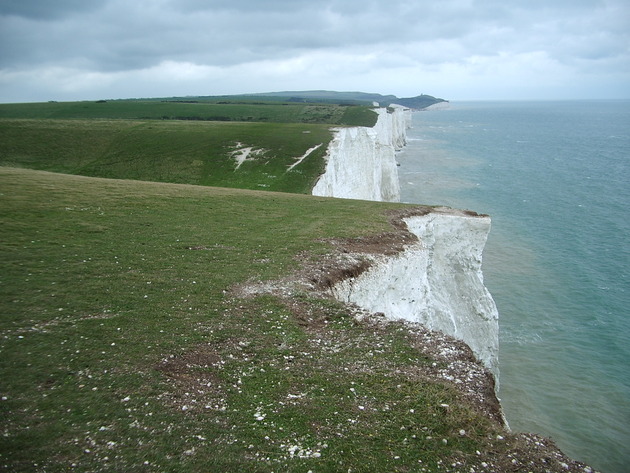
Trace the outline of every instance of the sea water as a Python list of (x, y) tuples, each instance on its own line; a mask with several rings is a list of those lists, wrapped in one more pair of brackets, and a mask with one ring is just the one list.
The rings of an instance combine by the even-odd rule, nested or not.
[(562, 102), (452, 102), (450, 110), (414, 112), (407, 146), (398, 156), (402, 200), (406, 202), (444, 205), (491, 214), (492, 228), (485, 250), (483, 267), (485, 283), (495, 299), (500, 315), (500, 397), (511, 429), (539, 433), (552, 438), (565, 453), (607, 473), (630, 472), (630, 101), (570, 101)]

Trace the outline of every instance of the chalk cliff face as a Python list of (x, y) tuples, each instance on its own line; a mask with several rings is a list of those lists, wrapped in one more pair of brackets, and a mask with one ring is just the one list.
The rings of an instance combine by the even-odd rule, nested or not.
[(423, 111), (445, 110), (449, 109), (450, 107), (450, 103), (448, 102), (438, 102), (423, 109)]
[(400, 200), (400, 191), (395, 153), (406, 144), (406, 130), (410, 124), (411, 111), (403, 106), (393, 105), (387, 108), (375, 109), (379, 116), (376, 124), (373, 128), (362, 127), (339, 128), (335, 130), (335, 135), (328, 148), (326, 169), (312, 190), (312, 195), (356, 199), (396, 202)]
[[(414, 321), (457, 338), (467, 343), (481, 362), (498, 378), (498, 314), (494, 301), (484, 285), (481, 269), (482, 253), (490, 227), (489, 217), (448, 209), (435, 209), (428, 214), (404, 219), (407, 229), (419, 239), (394, 256), (360, 256), (369, 259), (370, 268), (358, 276), (342, 280), (332, 288), (334, 296), (343, 301), (353, 303), (371, 312), (382, 312), (387, 318)], [(411, 113), (409, 109), (401, 106), (376, 109), (379, 116), (374, 128), (358, 127), (338, 129), (328, 151), (326, 170), (313, 189), (313, 195), (381, 201), (400, 201), (399, 184), (395, 151), (404, 146)]]
[(402, 252), (394, 256), (365, 256), (371, 259), (370, 267), (359, 276), (341, 281), (334, 286), (333, 293), (339, 300), (355, 304), (371, 312), (380, 312), (393, 319), (403, 319), (420, 323), (433, 330), (438, 330), (462, 340), (469, 345), (477, 357), (497, 378), (498, 372), (498, 313), (493, 299), (483, 284), (483, 276), (481, 270), (482, 252), (490, 227), (490, 217), (470, 215), (449, 209), (440, 209), (423, 216), (417, 216), (404, 219), (409, 231), (418, 237), (418, 241), (408, 245)]

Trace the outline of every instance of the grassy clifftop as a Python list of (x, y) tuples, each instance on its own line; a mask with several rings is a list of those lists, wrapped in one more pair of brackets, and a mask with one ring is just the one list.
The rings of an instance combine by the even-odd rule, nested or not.
[[(442, 437), (471, 452), (479, 448), (489, 422), (465, 405), (457, 406), (455, 391), (447, 386), (409, 379), (386, 368), (430, 363), (410, 347), (404, 332), (388, 328), (381, 333), (355, 324), (346, 309), (333, 302), (295, 294), (303, 310), (295, 311), (276, 296), (239, 299), (229, 296), (235, 283), (279, 277), (298, 265), (294, 256), (307, 250), (310, 259), (327, 251), (320, 238), (344, 237), (387, 230), (388, 225), (382, 211), (389, 205), (281, 194), (87, 178), (4, 168), (0, 177), (2, 240), (2, 394), (3, 438), (0, 463), (15, 471), (27, 471), (37, 465), (49, 471), (62, 471), (75, 465), (78, 471), (186, 470), (194, 471), (300, 471), (314, 467), (333, 472), (340, 465), (360, 472), (364, 463), (388, 465), (422, 459), (434, 462), (450, 454)], [(410, 442), (410, 435), (423, 433), (425, 427), (436, 440)], [(444, 403), (454, 406), (447, 418), (432, 419)], [(474, 418), (475, 430), (463, 438), (457, 432)]]
[(189, 100), (177, 99), (147, 100), (123, 100), (71, 102), (57, 102), (14, 104), (0, 104), (0, 118), (97, 119), (118, 119), (214, 121), (261, 122), (288, 123), (322, 123), (336, 125), (372, 126), (377, 119), (367, 106), (351, 105), (340, 105), (336, 103), (299, 103), (270, 100), (245, 98), (237, 99), (225, 97)]
[(21, 167), (88, 176), (267, 190), (308, 194), (325, 165), (324, 160), (328, 144), (332, 138), (331, 126), (346, 125), (372, 126), (378, 117), (368, 106), (342, 106), (335, 104), (250, 103), (220, 100), (196, 103), (129, 100), (125, 101), (19, 104), (0, 104), (0, 165)]
[[(526, 465), (529, 471), (545, 471), (561, 464), (553, 455), (530, 454), (541, 440), (506, 435), (501, 425), (454, 385), (435, 375), (448, 367), (438, 352), (426, 348), (436, 336), (395, 323), (358, 322), (347, 307), (305, 290), (247, 295), (234, 290), (241, 285), (276, 280), (307, 264), (320, 270), (335, 241), (396, 233), (386, 214), (404, 205), (322, 198), (298, 194), (148, 181), (176, 181), (210, 185), (213, 172), (228, 185), (256, 188), (269, 168), (300, 180), (286, 168), (294, 159), (328, 136), (327, 125), (106, 120), (86, 121), (85, 117), (61, 120), (7, 119), (0, 121), (0, 265), (0, 471), (289, 471), (504, 471), (508, 465)], [(270, 150), (263, 161), (243, 162), (254, 166), (244, 184), (228, 180), (235, 173), (235, 158), (226, 154), (237, 141)], [(227, 167), (219, 172), (212, 158), (220, 147)], [(302, 192), (314, 175), (315, 165), (298, 186)], [(290, 190), (293, 184), (289, 178), (277, 190)]]
[[(264, 189), (307, 194), (324, 167), (324, 156), (332, 135), (328, 125), (297, 124), (128, 120), (64, 120), (0, 119), (0, 164), (88, 176), (257, 189)], [(319, 146), (298, 165), (289, 170), (307, 151), (315, 146)], [(244, 160), (239, 166), (239, 157)]]

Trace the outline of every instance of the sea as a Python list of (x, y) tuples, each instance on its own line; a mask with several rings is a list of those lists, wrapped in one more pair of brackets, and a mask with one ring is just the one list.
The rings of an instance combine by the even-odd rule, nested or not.
[(630, 472), (630, 101), (527, 101), (451, 102), (448, 110), (414, 112), (406, 146), (397, 156), (402, 201), (467, 209), (492, 216), (492, 228), (485, 248), (483, 265), (484, 281), (498, 307), (500, 318), (500, 397), (511, 430), (533, 432), (552, 438), (566, 454), (606, 473)]

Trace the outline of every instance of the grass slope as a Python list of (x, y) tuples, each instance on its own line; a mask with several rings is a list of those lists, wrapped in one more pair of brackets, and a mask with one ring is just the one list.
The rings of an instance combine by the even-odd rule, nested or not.
[[(411, 379), (403, 373), (417, 364), (430, 363), (409, 344), (407, 331), (393, 327), (381, 330), (355, 324), (350, 314), (339, 304), (297, 293), (295, 299), (315, 322), (307, 323), (280, 300), (269, 295), (237, 300), (228, 291), (235, 283), (279, 277), (296, 266), (295, 255), (307, 251), (314, 259), (327, 248), (319, 239), (377, 233), (390, 229), (382, 212), (397, 205), (273, 193), (88, 178), (12, 168), (0, 168), (0, 222), (2, 259), (0, 348), (2, 440), (0, 466), (9, 471), (308, 471), (403, 471), (412, 464), (435, 468), (455, 450), (473, 456), (494, 429), (448, 386)], [(464, 427), (470, 434), (464, 437), (457, 432)], [(444, 405), (454, 406), (445, 414)]]
[[(0, 105), (0, 165), (28, 168), (88, 176), (267, 190), (297, 193), (309, 193), (325, 166), (324, 156), (332, 136), (331, 124), (372, 126), (378, 116), (368, 107), (331, 104), (243, 103), (192, 103), (145, 101), (95, 102), (12, 104)], [(243, 163), (236, 160), (246, 149), (250, 151)], [(188, 119), (164, 120), (163, 117)]]
[[(43, 113), (33, 104), (30, 118), (0, 118), (0, 471), (188, 471), (255, 472), (356, 471), (478, 471), (500, 458), (496, 472), (518, 460), (507, 455), (521, 442), (514, 436), (496, 442), (502, 427), (493, 423), (455, 389), (422, 374), (422, 368), (441, 369), (444, 362), (425, 354), (407, 327), (397, 324), (359, 324), (342, 304), (305, 293), (294, 293), (290, 298), (268, 295), (238, 298), (232, 290), (238, 284), (279, 278), (297, 267), (299, 260), (317, 264), (329, 250), (327, 239), (374, 235), (393, 230), (383, 212), (403, 205), (321, 198), (294, 193), (307, 191), (321, 169), (325, 146), (331, 137), (327, 124), (142, 120), (86, 119), (90, 107), (62, 118), (33, 119)], [(240, 148), (266, 149), (237, 168), (234, 155), (238, 141)], [(548, 454), (540, 464), (527, 463), (528, 471), (548, 471)], [(296, 159), (320, 142), (321, 146), (289, 172)], [(225, 187), (280, 190), (276, 193)], [(364, 107), (345, 107), (363, 114)]]
[[(297, 193), (308, 193), (324, 167), (324, 156), (332, 134), (327, 125), (295, 124), (172, 121), (88, 120), (44, 120), (0, 119), (0, 164), (81, 175), (125, 179), (131, 179), (257, 189), (264, 189)], [(265, 152), (256, 156), (252, 155), (236, 171), (235, 153), (239, 142), (243, 148), (249, 147)], [(292, 165), (311, 148), (321, 145), (298, 165), (289, 170)]]
[(0, 118), (65, 119), (143, 119), (210, 121), (234, 121), (288, 123), (320, 123), (338, 125), (365, 126), (373, 126), (377, 116), (366, 106), (344, 106), (333, 103), (292, 103), (271, 101), (267, 102), (258, 102), (224, 99), (218, 100), (199, 101), (192, 103), (181, 101), (127, 100), (102, 101), (29, 103), (15, 104), (0, 104)]

